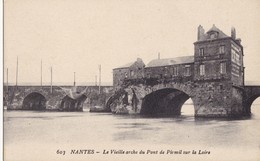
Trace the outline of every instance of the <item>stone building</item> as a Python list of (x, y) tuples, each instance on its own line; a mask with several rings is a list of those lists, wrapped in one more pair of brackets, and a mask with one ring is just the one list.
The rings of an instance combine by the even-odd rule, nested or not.
[(244, 84), (243, 48), (241, 44), (241, 40), (236, 38), (236, 32), (234, 28), (231, 29), (231, 36), (228, 36), (219, 29), (214, 25), (206, 34), (202, 26), (198, 26), (198, 35), (197, 40), (194, 44), (194, 56), (186, 56), (173, 58), (163, 59), (159, 58), (148, 62), (147, 67), (139, 57), (136, 61), (117, 68), (113, 69), (113, 82), (114, 87), (119, 86), (124, 79), (149, 78), (184, 78), (188, 78), (193, 81), (204, 81), (208, 80), (212, 81), (225, 80), (230, 80), (233, 85), (239, 86), (243, 86)]
[(115, 88), (121, 85), (124, 80), (127, 79), (132, 79), (143, 78), (144, 76), (144, 69), (145, 65), (141, 58), (137, 58), (137, 60), (133, 62), (126, 64), (117, 68), (113, 69), (113, 85)]
[[(130, 86), (133, 90), (133, 86), (143, 92), (139, 92), (139, 102), (147, 100), (149, 93), (148, 89), (156, 95), (148, 101), (157, 100), (153, 103), (156, 105), (158, 101), (165, 99), (172, 91), (171, 90), (175, 89), (183, 93), (186, 97), (180, 103), (184, 103), (186, 99), (191, 98), (194, 104), (196, 116), (222, 116), (241, 115), (245, 110), (243, 106), (244, 68), (243, 59), (243, 47), (241, 44), (241, 40), (236, 38), (236, 32), (234, 28), (231, 29), (231, 36), (228, 36), (214, 25), (206, 33), (202, 26), (198, 26), (198, 33), (196, 42), (194, 42), (194, 54), (191, 56), (163, 59), (159, 58), (151, 61), (145, 66), (141, 60), (135, 62), (122, 67), (117, 68), (113, 70), (114, 77), (114, 88), (116, 89), (123, 88), (127, 90)], [(122, 85), (131, 79), (132, 79), (130, 85)], [(166, 102), (171, 106), (170, 109), (174, 108), (173, 107), (172, 103)], [(139, 107), (144, 106), (145, 103), (140, 103)], [(149, 83), (149, 80), (153, 80), (153, 84)], [(175, 97), (170, 100), (179, 100)], [(163, 92), (166, 87), (168, 92)], [(175, 92), (176, 97), (179, 94)], [(157, 95), (156, 93), (163, 93)], [(153, 106), (151, 103), (149, 106)]]
[(236, 35), (234, 27), (231, 30), (231, 37), (228, 36), (220, 30), (214, 25), (207, 33), (204, 33), (204, 30), (202, 26), (198, 26), (198, 38), (194, 45), (195, 49), (194, 56), (194, 65), (196, 74), (194, 80), (198, 81), (199, 80), (231, 80), (233, 84), (239, 86), (243, 86), (244, 84), (243, 50), (240, 39), (236, 39)]
[(182, 57), (173, 58), (165, 59), (156, 59), (149, 62), (145, 68), (145, 77), (148, 78), (152, 78), (167, 79), (169, 78), (176, 79), (184, 77), (189, 79), (192, 80), (194, 75), (194, 57), (192, 56), (186, 56)]
[[(194, 44), (194, 82), (197, 87), (196, 92), (198, 95), (197, 102), (203, 102), (208, 101), (209, 105), (222, 110), (229, 114), (233, 113), (234, 114), (242, 113), (243, 109), (243, 90), (241, 90), (244, 85), (243, 47), (242, 47), (240, 39), (236, 39), (236, 33), (234, 28), (231, 29), (231, 36), (228, 36), (215, 26), (215, 25), (205, 33), (203, 27), (201, 26), (198, 27), (198, 35), (197, 40)], [(204, 97), (208, 97), (207, 101)]]

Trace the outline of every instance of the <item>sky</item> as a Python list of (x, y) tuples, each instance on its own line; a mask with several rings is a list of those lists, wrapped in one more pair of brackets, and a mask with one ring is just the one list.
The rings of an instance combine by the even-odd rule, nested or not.
[(98, 75), (98, 65), (101, 64), (102, 68), (102, 84), (112, 83), (112, 69), (136, 60), (139, 56), (146, 64), (153, 59), (157, 58), (159, 52), (162, 58), (171, 58), (180, 56), (193, 55), (194, 51), (194, 43), (197, 38), (197, 26), (202, 25), (207, 32), (214, 24), (226, 34), (230, 35), (232, 25), (236, 29), (237, 37), (242, 39), (242, 44), (244, 47), (244, 64), (246, 68), (245, 76), (247, 81), (257, 81), (260, 76), (260, 29), (260, 1), (256, 0), (193, 0), (164, 0), (162, 1), (154, 0), (45, 0), (4, 0), (4, 82), (6, 82), (6, 70), (8, 67), (8, 79), (9, 83), (15, 83), (16, 59), (19, 58), (18, 84), (30, 83), (35, 84), (40, 84), (41, 76), (40, 72), (41, 68), (40, 64), (42, 59), (42, 80), (44, 84), (50, 84), (51, 76), (50, 71), (51, 65), (53, 69), (53, 84), (73, 84), (73, 76), (76, 71), (76, 83), (95, 82), (95, 76)]

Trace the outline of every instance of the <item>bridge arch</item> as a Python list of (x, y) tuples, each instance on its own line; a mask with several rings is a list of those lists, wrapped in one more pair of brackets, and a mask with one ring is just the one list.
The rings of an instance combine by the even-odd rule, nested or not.
[(83, 95), (80, 96), (75, 98), (71, 97), (68, 95), (64, 96), (61, 101), (61, 104), (59, 109), (61, 109), (63, 111), (83, 111), (83, 107), (84, 103), (87, 98), (87, 96), (83, 94)]
[(258, 98), (260, 98), (260, 93), (256, 93), (258, 94), (253, 95), (247, 99), (245, 103), (246, 104), (245, 107), (246, 107), (245, 110), (247, 111), (244, 111), (248, 114), (252, 113), (251, 112), (251, 107), (254, 101)]
[[(141, 84), (130, 85), (126, 87), (118, 89), (115, 94), (110, 97), (106, 103), (106, 108), (113, 112), (116, 108), (126, 104), (132, 106), (132, 110), (143, 115), (151, 115), (164, 114), (181, 115), (181, 107), (190, 97), (193, 103), (194, 103), (195, 96), (196, 94), (189, 84), (184, 84), (174, 83), (172, 84), (158, 84), (153, 86)], [(194, 115), (196, 112), (195, 107), (195, 103), (194, 105)]]
[(126, 93), (125, 89), (121, 89), (117, 91), (116, 91), (114, 95), (110, 96), (106, 102), (106, 103), (105, 107), (106, 111), (110, 112), (114, 110), (120, 101), (120, 98), (124, 96), (123, 95), (127, 94)]
[(46, 104), (47, 100), (45, 96), (39, 92), (32, 92), (30, 93), (24, 97), (22, 105), (22, 109), (25, 110), (46, 110)]
[(188, 94), (178, 89), (174, 88), (164, 88), (157, 90), (150, 93), (146, 95), (143, 99), (141, 107), (140, 114), (147, 115), (156, 115), (161, 114), (174, 115), (181, 115), (181, 109), (184, 103), (185, 103), (190, 97), (192, 101), (192, 97)]
[(243, 104), (244, 108), (244, 112), (246, 115), (250, 115), (251, 113), (251, 107), (253, 103), (256, 99), (260, 97), (260, 86), (245, 86), (244, 89), (245, 90), (244, 101), (243, 100), (244, 106)]

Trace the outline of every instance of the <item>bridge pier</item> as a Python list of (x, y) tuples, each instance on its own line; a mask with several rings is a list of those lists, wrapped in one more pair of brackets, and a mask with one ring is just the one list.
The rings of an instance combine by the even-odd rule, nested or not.
[(243, 116), (245, 115), (244, 111), (243, 102), (243, 93), (242, 89), (238, 88), (227, 82), (209, 82), (207, 83), (203, 82), (205, 83), (201, 83), (195, 84), (196, 88), (194, 88), (196, 95), (194, 98), (195, 114), (196, 117), (238, 117)]

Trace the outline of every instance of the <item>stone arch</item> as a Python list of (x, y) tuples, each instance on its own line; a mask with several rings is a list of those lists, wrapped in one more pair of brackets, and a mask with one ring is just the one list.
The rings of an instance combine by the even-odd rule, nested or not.
[(83, 111), (83, 107), (84, 103), (87, 98), (87, 96), (83, 94), (84, 95), (79, 96), (81, 97), (76, 98), (72, 98), (67, 95), (62, 98), (60, 107), (59, 108), (60, 110), (65, 111)]
[(260, 86), (245, 86), (244, 88), (243, 103), (243, 111), (244, 109), (243, 113), (248, 116), (251, 115), (251, 107), (254, 101), (259, 97), (260, 97)]
[(28, 89), (30, 90), (26, 90), (25, 88), (24, 92), (21, 92), (20, 95), (24, 99), (29, 95), (32, 93), (38, 93), (45, 97), (48, 102), (49, 93), (48, 92), (43, 90), (44, 89), (33, 87), (31, 88)]
[(22, 110), (46, 110), (46, 104), (47, 100), (45, 96), (39, 92), (32, 92), (28, 94), (24, 97), (22, 105)]
[[(141, 107), (140, 114), (147, 115), (158, 115), (162, 114), (173, 115), (181, 115), (181, 109), (184, 103), (185, 103), (190, 97), (192, 101), (193, 99), (190, 95), (186, 93), (181, 90), (174, 88), (161, 88), (146, 95), (143, 99)], [(194, 110), (195, 112), (195, 107)]]
[(255, 94), (249, 97), (245, 102), (245, 113), (247, 114), (251, 114), (251, 107), (253, 103), (256, 99), (260, 97), (260, 93), (256, 93), (258, 94)]
[[(196, 95), (194, 91), (191, 84), (173, 83), (165, 84), (161, 83), (163, 84), (157, 84), (152, 86), (144, 84), (126, 85), (128, 86), (123, 87), (115, 92), (115, 94), (111, 96), (108, 100), (106, 104), (106, 108), (111, 110), (113, 113), (113, 108), (115, 108), (115, 106), (122, 105), (125, 93), (127, 93), (131, 96), (129, 97), (130, 103), (128, 104), (132, 105), (132, 109), (137, 113), (146, 114), (152, 114), (157, 112), (149, 112), (143, 108), (142, 110), (143, 106), (147, 106), (147, 102), (146, 100), (157, 91), (161, 90), (167, 93), (165, 94), (161, 94), (167, 96), (168, 94), (173, 93), (178, 91), (180, 95), (178, 96), (180, 102), (178, 103), (179, 107), (180, 105), (179, 110), (185, 102), (186, 101), (187, 101), (190, 97), (194, 103), (195, 95)], [(178, 97), (173, 97), (175, 98), (168, 101), (174, 102), (177, 98)], [(133, 98), (135, 94), (136, 97), (135, 102)], [(171, 112), (177, 115), (177, 112)], [(154, 97), (156, 96), (151, 96)], [(151, 99), (154, 100), (156, 99)], [(196, 109), (195, 112), (196, 114)]]
[(106, 103), (105, 107), (107, 111), (113, 111), (114, 109), (117, 105), (120, 100), (120, 96), (121, 97), (126, 94), (126, 93), (125, 89), (121, 89), (123, 88), (119, 89), (120, 90), (116, 91), (114, 95), (110, 96), (106, 102)]

